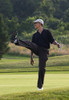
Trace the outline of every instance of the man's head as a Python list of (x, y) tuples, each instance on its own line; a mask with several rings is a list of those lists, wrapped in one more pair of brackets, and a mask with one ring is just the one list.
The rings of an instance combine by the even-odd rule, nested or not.
[(39, 27), (43, 27), (44, 23), (45, 22), (41, 19), (38, 19), (34, 21), (35, 28), (38, 29)]

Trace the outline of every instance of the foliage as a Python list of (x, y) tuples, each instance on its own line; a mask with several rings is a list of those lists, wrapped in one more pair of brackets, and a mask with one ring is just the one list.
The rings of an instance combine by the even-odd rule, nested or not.
[[(48, 29), (50, 29), (52, 30), (53, 33), (54, 31), (53, 35), (55, 32), (55, 36), (58, 41), (58, 38), (63, 37), (64, 35), (65, 39), (65, 43), (63, 40), (63, 43), (68, 44), (69, 42), (68, 38), (69, 36), (68, 37), (69, 29), (69, 0), (34, 0), (36, 1), (32, 0), (0, 0), (0, 14), (1, 12), (4, 16), (4, 19), (8, 27), (8, 34), (9, 32), (10, 36), (13, 31), (17, 31), (19, 32), (19, 36), (21, 36), (22, 38), (22, 36), (26, 38), (26, 36), (30, 39), (29, 37), (29, 33), (28, 35), (29, 32), (31, 34), (30, 36), (32, 36), (32, 33), (31, 35), (32, 31), (34, 34), (33, 20), (38, 19), (36, 18), (41, 18), (43, 19), (45, 23), (44, 27)], [(58, 36), (57, 37), (57, 32), (60, 35)], [(28, 34), (25, 35), (25, 33), (26, 33)], [(60, 40), (61, 42), (61, 39)]]
[(20, 25), (19, 24), (18, 18), (16, 17), (12, 17), (12, 19), (8, 19), (7, 22), (7, 24), (9, 28), (8, 31), (10, 35), (13, 31), (14, 32), (18, 30)]
[(0, 59), (1, 59), (3, 55), (7, 50), (7, 46), (8, 42), (7, 44), (8, 38), (8, 33), (3, 19), (3, 17), (0, 13)]
[(35, 19), (35, 17), (31, 17), (27, 18), (27, 19), (22, 21), (21, 26), (21, 31), (29, 32), (33, 31), (34, 26), (33, 28), (33, 22)]
[(3, 18), (8, 17), (10, 18), (12, 14), (13, 9), (12, 11), (13, 8), (11, 4), (10, 0), (0, 0), (0, 14), (1, 12), (4, 16), (5, 17)]

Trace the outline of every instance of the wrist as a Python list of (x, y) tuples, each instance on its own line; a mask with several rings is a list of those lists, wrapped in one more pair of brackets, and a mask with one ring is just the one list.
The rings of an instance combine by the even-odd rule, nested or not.
[(33, 60), (33, 57), (31, 57), (31, 60)]

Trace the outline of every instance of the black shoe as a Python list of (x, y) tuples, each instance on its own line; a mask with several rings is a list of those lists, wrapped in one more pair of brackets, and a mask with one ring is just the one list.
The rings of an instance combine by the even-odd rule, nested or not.
[(17, 34), (17, 32), (13, 32), (12, 36), (11, 37), (11, 43), (14, 43), (15, 39), (17, 39), (18, 32)]

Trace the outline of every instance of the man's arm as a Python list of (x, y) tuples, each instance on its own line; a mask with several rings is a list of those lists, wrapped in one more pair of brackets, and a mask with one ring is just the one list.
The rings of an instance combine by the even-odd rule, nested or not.
[(30, 62), (32, 66), (34, 63), (33, 56), (33, 52), (31, 50), (31, 62)]
[(60, 45), (56, 40), (52, 43), (55, 45), (57, 45), (58, 48), (60, 48)]

